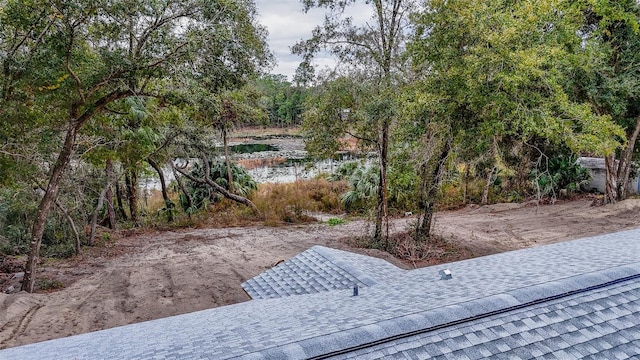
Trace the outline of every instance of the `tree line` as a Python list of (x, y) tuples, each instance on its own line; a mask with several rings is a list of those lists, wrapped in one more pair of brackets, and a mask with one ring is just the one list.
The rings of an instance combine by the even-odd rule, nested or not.
[(362, 147), (376, 152), (378, 161), (375, 183), (377, 187), (374, 244), (387, 248), (389, 196), (397, 203), (404, 193), (413, 199), (405, 203), (418, 210), (420, 217), (415, 226), (414, 239), (418, 242), (430, 239), (433, 215), (439, 201), (443, 201), (443, 189), (454, 176), (467, 185), (469, 176), (484, 178), (485, 183), (480, 202), (486, 203), (490, 188), (498, 181), (509, 179), (509, 188), (518, 194), (527, 193), (525, 187), (547, 188), (559, 185), (562, 178), (582, 179), (584, 174), (575, 163), (576, 155), (604, 156), (606, 164), (606, 188), (604, 203), (613, 203), (626, 197), (640, 125), (638, 59), (640, 7), (636, 1), (545, 1), (397, 0), (367, 2), (373, 15), (367, 24), (354, 24), (345, 14), (353, 2), (303, 0), (305, 9), (326, 8), (325, 22), (314, 30), (312, 38), (296, 44), (292, 49), (308, 61), (320, 50), (330, 51), (342, 61), (337, 69), (318, 81), (321, 90), (315, 92), (304, 115), (308, 151), (324, 157), (339, 148), (345, 136), (355, 138)]
[[(409, 209), (420, 214), (413, 233), (416, 243), (429, 240), (436, 206), (446, 200), (447, 187), (455, 177), (463, 187), (463, 201), (467, 201), (471, 179), (482, 183), (480, 202), (487, 203), (491, 189), (503, 180), (502, 190), (522, 194), (534, 187), (538, 193), (559, 187), (564, 178), (577, 179), (583, 175), (574, 165), (576, 154), (605, 157), (607, 186), (604, 199), (607, 203), (625, 199), (640, 128), (638, 3), (631, 0), (612, 2), (601, 0), (562, 1), (382, 0), (365, 1), (373, 13), (367, 24), (354, 24), (344, 10), (361, 1), (301, 0), (303, 9), (324, 8), (327, 16), (310, 37), (291, 47), (303, 60), (291, 83), (284, 76), (263, 74), (273, 61), (266, 44), (266, 30), (257, 21), (256, 5), (250, 0), (0, 0), (0, 224), (4, 235), (28, 240), (28, 256), (23, 289), (33, 291), (42, 241), (52, 246), (73, 238), (75, 252), (80, 252), (82, 242), (93, 245), (98, 222), (113, 228), (120, 222), (140, 225), (140, 178), (151, 174), (159, 179), (166, 219), (171, 221), (179, 209), (169, 195), (171, 185), (180, 193), (180, 208), (191, 215), (211, 193), (242, 203), (260, 216), (247, 191), (255, 186), (243, 170), (230, 161), (227, 141), (229, 133), (242, 124), (280, 126), (302, 125), (308, 152), (317, 157), (330, 157), (344, 147), (345, 138), (355, 139), (360, 149), (376, 153), (376, 167), (344, 170), (352, 190), (343, 200), (372, 208), (375, 221), (371, 237), (373, 246), (388, 247), (388, 218), (391, 211)], [(311, 65), (313, 57), (324, 49), (339, 59), (338, 68), (317, 75)], [(223, 142), (222, 163), (212, 162), (219, 139)], [(164, 177), (167, 166), (177, 180), (170, 184)], [(366, 189), (365, 201), (360, 201), (357, 189)]]

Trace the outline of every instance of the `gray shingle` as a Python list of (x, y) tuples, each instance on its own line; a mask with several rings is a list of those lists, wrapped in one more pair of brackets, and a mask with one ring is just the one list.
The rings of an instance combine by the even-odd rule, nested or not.
[(376, 285), (376, 278), (380, 281), (388, 281), (393, 278), (401, 275), (406, 272), (383, 260), (320, 246), (315, 246), (310, 249), (287, 260), (259, 275), (242, 283), (242, 288), (254, 299), (272, 298), (321, 292), (334, 290), (351, 288), (355, 285), (362, 287)]

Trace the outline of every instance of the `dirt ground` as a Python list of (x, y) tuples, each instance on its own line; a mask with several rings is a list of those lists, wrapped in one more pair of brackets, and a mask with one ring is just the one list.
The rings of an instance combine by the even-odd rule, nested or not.
[[(130, 235), (110, 244), (97, 255), (87, 254), (73, 260), (44, 263), (39, 278), (58, 279), (67, 285), (64, 289), (45, 293), (28, 294), (23, 292), (12, 294), (0, 294), (0, 348), (5, 348), (225, 305), (250, 300), (239, 285), (244, 281), (264, 271), (280, 260), (289, 258), (316, 244), (364, 253), (384, 258), (404, 268), (434, 263), (428, 259), (414, 263), (399, 260), (379, 251), (354, 248), (347, 236), (364, 232), (364, 221), (351, 221), (334, 227), (324, 223), (276, 228), (254, 227), (215, 229), (194, 229)], [(438, 213), (435, 230), (458, 249), (465, 249), (464, 254), (478, 256), (622, 230), (640, 226), (640, 200), (628, 200), (611, 206), (591, 207), (591, 198), (540, 206), (532, 204), (499, 204), (482, 207), (472, 206), (456, 211)], [(410, 217), (393, 220), (392, 231), (404, 231), (416, 220)]]

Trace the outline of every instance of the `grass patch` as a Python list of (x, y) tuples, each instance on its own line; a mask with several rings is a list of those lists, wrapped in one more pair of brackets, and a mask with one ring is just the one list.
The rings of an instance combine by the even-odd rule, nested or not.
[(53, 279), (43, 278), (41, 279), (36, 279), (36, 285), (35, 283), (36, 289), (37, 289), (41, 291), (49, 292), (64, 288), (64, 284), (60, 281), (56, 279)]
[(346, 222), (344, 219), (338, 218), (329, 218), (327, 222), (329, 226), (334, 226), (346, 224)]

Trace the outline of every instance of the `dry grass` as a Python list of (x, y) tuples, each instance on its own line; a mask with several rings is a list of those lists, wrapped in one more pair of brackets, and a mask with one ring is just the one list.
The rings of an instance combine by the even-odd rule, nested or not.
[(264, 216), (266, 225), (273, 226), (285, 223), (300, 223), (316, 220), (308, 215), (313, 212), (341, 213), (342, 209), (340, 198), (341, 194), (346, 191), (347, 186), (346, 182), (330, 182), (324, 179), (316, 179), (284, 184), (264, 184), (260, 186), (256, 195), (254, 195), (253, 201)]
[(389, 250), (388, 252), (401, 259), (409, 262), (415, 267), (420, 267), (462, 260), (474, 257), (473, 253), (468, 249), (453, 242), (450, 242), (439, 236), (433, 235), (426, 241), (415, 241), (411, 234), (403, 232), (393, 235), (389, 240)]
[(245, 127), (238, 129), (231, 134), (233, 139), (249, 137), (250, 138), (258, 137), (281, 136), (299, 136), (302, 129), (298, 126), (293, 126), (284, 128), (276, 127), (257, 127)]
[(260, 184), (257, 191), (249, 198), (256, 204), (262, 216), (255, 215), (250, 208), (227, 199), (211, 204), (208, 211), (196, 213), (189, 217), (179, 210), (173, 223), (167, 224), (164, 216), (160, 214), (160, 209), (165, 205), (159, 192), (153, 194), (153, 198), (148, 199), (149, 213), (156, 214), (146, 226), (163, 229), (186, 227), (211, 227), (216, 228), (225, 227), (248, 226), (262, 223), (268, 226), (275, 226), (294, 223), (304, 223), (316, 221), (316, 219), (310, 215), (314, 212), (321, 212), (338, 214), (343, 212), (340, 197), (347, 189), (347, 184), (343, 182), (330, 182), (324, 179), (314, 179), (312, 180), (300, 180), (294, 183), (278, 184)]
[(273, 158), (267, 158), (245, 159), (237, 160), (237, 164), (243, 167), (248, 170), (249, 170), (261, 167), (271, 167), (282, 164), (286, 163), (287, 159), (283, 157), (277, 157)]

